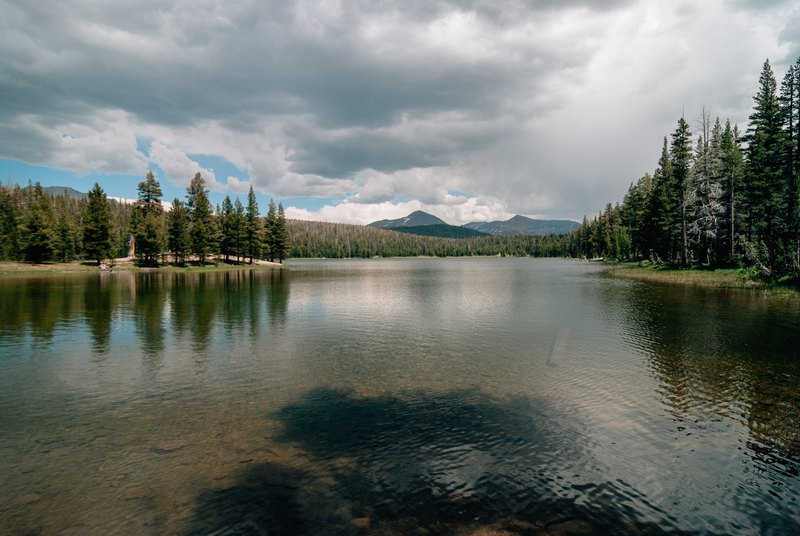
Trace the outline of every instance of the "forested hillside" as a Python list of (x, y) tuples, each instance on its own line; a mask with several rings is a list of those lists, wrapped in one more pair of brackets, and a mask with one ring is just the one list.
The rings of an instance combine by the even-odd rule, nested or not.
[(485, 236), (459, 239), (416, 235), (367, 226), (295, 220), (287, 220), (292, 239), (291, 256), (305, 258), (354, 258), (424, 256), (552, 256), (561, 254), (564, 243), (563, 239), (552, 235), (540, 237), (521, 235), (508, 237), (494, 236)]

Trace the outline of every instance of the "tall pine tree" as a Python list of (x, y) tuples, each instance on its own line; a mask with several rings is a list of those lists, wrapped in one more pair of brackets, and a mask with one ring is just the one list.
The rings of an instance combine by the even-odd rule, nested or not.
[(145, 181), (138, 183), (138, 200), (134, 208), (131, 219), (131, 229), (135, 242), (136, 255), (144, 264), (151, 265), (157, 264), (157, 259), (164, 247), (163, 226), (163, 208), (161, 204), (162, 193), (159, 182), (155, 178), (152, 172), (148, 172)]
[(187, 191), (187, 205), (190, 211), (192, 252), (201, 264), (205, 264), (207, 256), (213, 252), (215, 243), (215, 231), (212, 219), (212, 207), (208, 197), (208, 191), (205, 186), (205, 181), (198, 171), (192, 180)]
[[(747, 200), (747, 239), (754, 244), (748, 248), (751, 253), (752, 261), (775, 268), (784, 260), (787, 225), (786, 220), (789, 196), (785, 160), (785, 134), (783, 130), (784, 119), (777, 93), (777, 84), (768, 60), (764, 64), (760, 78), (758, 94), (754, 98), (755, 104), (750, 118), (745, 140), (748, 144), (747, 151), (747, 169), (745, 185), (745, 193)], [(753, 253), (762, 250), (761, 243), (766, 253), (766, 259)]]
[(85, 256), (90, 259), (95, 259), (99, 265), (101, 260), (113, 256), (115, 248), (115, 234), (106, 194), (96, 182), (87, 194), (88, 200), (82, 216), (82, 231), (83, 251)]

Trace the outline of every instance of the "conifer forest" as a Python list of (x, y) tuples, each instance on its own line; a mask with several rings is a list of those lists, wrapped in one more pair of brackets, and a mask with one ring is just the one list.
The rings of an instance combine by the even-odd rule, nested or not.
[(0, 186), (0, 260), (20, 260), (38, 263), (49, 261), (66, 262), (78, 259), (92, 260), (100, 264), (102, 260), (126, 257), (132, 253), (142, 266), (155, 266), (168, 261), (181, 266), (189, 261), (203, 265), (218, 257), (233, 263), (252, 263), (256, 258), (280, 262), (288, 256), (291, 240), (282, 203), (277, 206), (271, 200), (266, 216), (261, 217), (255, 194), (251, 186), (245, 204), (226, 195), (221, 207), (212, 208), (204, 178), (198, 172), (187, 189), (186, 200), (174, 199), (168, 211), (163, 210), (161, 185), (149, 171), (146, 179), (138, 184), (138, 200), (132, 204), (110, 200), (97, 183), (84, 198), (71, 197), (65, 194), (49, 195), (38, 182), (24, 187), (11, 183)]

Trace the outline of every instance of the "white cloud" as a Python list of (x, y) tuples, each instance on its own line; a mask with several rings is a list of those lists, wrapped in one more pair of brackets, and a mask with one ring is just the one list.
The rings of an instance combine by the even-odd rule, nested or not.
[(242, 181), (236, 177), (228, 176), (225, 188), (230, 191), (234, 193), (241, 194), (245, 194), (249, 193), (250, 183), (247, 181)]
[(458, 204), (443, 204), (427, 205), (416, 200), (397, 203), (386, 202), (367, 204), (344, 202), (334, 205), (327, 205), (316, 211), (290, 206), (285, 209), (287, 218), (364, 225), (383, 219), (395, 219), (405, 216), (414, 211), (421, 210), (432, 214), (453, 225), (461, 225), (474, 221), (486, 221), (507, 220), (513, 216), (502, 203), (496, 201), (488, 203), (481, 202), (476, 198), (469, 198)]
[(201, 173), (206, 182), (207, 187), (213, 191), (222, 191), (225, 187), (216, 180), (213, 169), (202, 168), (199, 163), (193, 161), (180, 149), (168, 147), (159, 141), (153, 141), (149, 150), (149, 160), (160, 168), (171, 183), (181, 187), (188, 187), (197, 172)]

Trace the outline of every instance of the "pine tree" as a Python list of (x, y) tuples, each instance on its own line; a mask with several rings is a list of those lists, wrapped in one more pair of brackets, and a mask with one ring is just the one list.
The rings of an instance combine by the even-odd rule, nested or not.
[(722, 162), (722, 184), (724, 188), (724, 197), (727, 210), (726, 218), (728, 223), (727, 244), (726, 249), (732, 263), (736, 257), (737, 238), (736, 234), (738, 227), (736, 221), (738, 215), (737, 208), (738, 200), (740, 195), (739, 191), (744, 171), (744, 157), (741, 147), (739, 130), (737, 126), (732, 127), (728, 119), (721, 140)]
[(112, 257), (114, 250), (114, 230), (106, 194), (96, 182), (88, 194), (88, 200), (82, 216), (82, 238), (84, 255), (90, 259), (95, 259), (99, 265), (102, 259)]
[(288, 228), (282, 203), (279, 203), (273, 231), (274, 254), (278, 257), (280, 264), (285, 259), (291, 247), (291, 237)]
[(245, 242), (244, 238), (245, 232), (245, 208), (237, 196), (234, 205), (232, 219), (232, 226), (233, 246), (238, 264), (240, 256), (243, 259), (245, 255)]
[(75, 257), (76, 251), (76, 230), (65, 209), (60, 209), (57, 214), (55, 232), (55, 256), (61, 262), (66, 262), (70, 261)]
[(208, 191), (205, 187), (205, 181), (198, 171), (192, 180), (187, 191), (187, 206), (190, 211), (192, 225), (191, 230), (192, 251), (197, 257), (200, 264), (205, 264), (206, 258), (213, 250), (215, 234), (212, 219), (212, 208), (208, 196)]
[(145, 181), (138, 183), (138, 200), (134, 208), (131, 220), (131, 229), (135, 242), (136, 255), (148, 266), (156, 263), (158, 255), (162, 252), (164, 239), (163, 234), (163, 208), (160, 201), (162, 194), (159, 183), (155, 178), (152, 172), (148, 172)]
[(691, 181), (693, 188), (689, 198), (693, 206), (692, 218), (688, 230), (691, 245), (695, 246), (698, 261), (708, 263), (717, 262), (716, 254), (721, 235), (725, 228), (723, 219), (726, 211), (722, 202), (723, 191), (720, 179), (722, 168), (722, 151), (721, 146), (722, 128), (718, 118), (713, 128), (710, 125), (710, 115), (703, 109), (701, 123), (701, 133), (698, 137), (695, 152), (695, 163), (691, 170)]
[(18, 215), (15, 201), (14, 188), (10, 182), (8, 185), (0, 185), (0, 260), (16, 260), (18, 253), (17, 228), (17, 221)]
[(800, 58), (798, 58), (796, 64), (789, 67), (781, 86), (780, 102), (784, 118), (786, 175), (788, 179), (787, 204), (787, 228), (788, 232), (787, 241), (792, 244), (790, 257), (793, 269), (797, 270), (800, 266), (800, 200), (798, 196), (798, 186), (800, 182)]
[(674, 261), (675, 241), (680, 223), (678, 216), (679, 212), (679, 200), (676, 193), (678, 189), (673, 172), (667, 137), (664, 137), (662, 151), (653, 179), (653, 187), (649, 198), (644, 225), (645, 231), (651, 242), (650, 248), (652, 260), (656, 263), (662, 262), (661, 257)]
[(648, 172), (634, 184), (632, 183), (625, 197), (620, 211), (621, 225), (629, 229), (633, 257), (644, 255), (651, 247), (651, 240), (646, 222), (648, 221), (648, 204), (654, 188), (654, 179)]
[(264, 246), (267, 251), (267, 255), (270, 262), (274, 262), (277, 248), (276, 235), (277, 214), (276, 207), (272, 198), (268, 206), (268, 211), (264, 225)]
[(689, 199), (688, 197), (690, 190), (692, 159), (692, 137), (689, 125), (682, 116), (672, 136), (672, 142), (670, 147), (672, 172), (674, 179), (674, 190), (672, 194), (672, 203), (677, 205), (678, 213), (677, 219), (680, 223), (678, 238), (680, 246), (680, 259), (683, 266), (688, 266), (687, 206)]
[(189, 233), (190, 222), (189, 217), (189, 213), (185, 203), (176, 198), (172, 201), (172, 206), (167, 215), (167, 239), (168, 249), (174, 254), (174, 261), (176, 265), (180, 265), (184, 264), (186, 256), (191, 249), (191, 241)]
[(229, 196), (226, 195), (225, 199), (223, 200), (221, 209), (218, 211), (220, 215), (220, 253), (226, 262), (228, 261), (233, 252), (234, 239), (232, 226), (233, 222), (233, 204)]
[(30, 188), (28, 208), (24, 216), (21, 237), (23, 245), (22, 249), (26, 260), (36, 263), (52, 260), (55, 249), (55, 220), (50, 196), (45, 194), (39, 182), (36, 182), (34, 187)]
[(244, 239), (246, 244), (247, 254), (250, 258), (250, 264), (252, 264), (254, 259), (259, 257), (261, 252), (261, 245), (263, 241), (263, 232), (258, 205), (252, 184), (249, 189), (247, 205), (245, 215)]
[(745, 139), (748, 143), (747, 152), (747, 170), (745, 186), (745, 193), (748, 201), (747, 210), (747, 238), (755, 246), (748, 248), (753, 252), (763, 249), (757, 246), (762, 242), (767, 254), (767, 259), (751, 259), (763, 264), (766, 260), (768, 266), (775, 268), (783, 255), (784, 249), (782, 238), (787, 232), (786, 224), (788, 193), (788, 181), (786, 176), (784, 119), (777, 94), (777, 84), (768, 60), (766, 61), (759, 81), (760, 85), (758, 94), (754, 98), (755, 104), (750, 119)]

